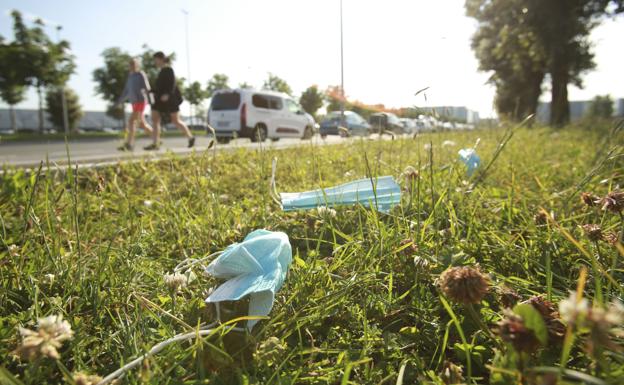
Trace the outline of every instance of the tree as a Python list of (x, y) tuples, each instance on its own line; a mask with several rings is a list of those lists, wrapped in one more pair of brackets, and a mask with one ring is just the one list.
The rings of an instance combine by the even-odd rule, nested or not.
[[(183, 93), (184, 97), (194, 109), (201, 105), (206, 98), (207, 93), (202, 87), (200, 82), (195, 81), (190, 84), (187, 87), (183, 88)], [(191, 114), (196, 116), (198, 114)], [(191, 116), (192, 120), (194, 116)]]
[(586, 116), (590, 118), (599, 119), (612, 118), (614, 110), (613, 105), (613, 101), (609, 94), (603, 96), (597, 95), (592, 101), (590, 105)]
[(240, 84), (239, 82), (238, 88), (243, 89), (253, 89), (253, 86), (246, 82), (241, 82)]
[(503, 118), (518, 121), (536, 112), (539, 97), (542, 91), (542, 84), (546, 70), (545, 48), (528, 22), (534, 18), (535, 7), (529, 7), (532, 0), (466, 0), (467, 15), (474, 18), (479, 22), (479, 26), (472, 38), (472, 47), (479, 62), (479, 70), (493, 72), (488, 81), (495, 86), (496, 92), (494, 101), (498, 114)]
[(118, 101), (123, 92), (129, 71), (129, 63), (132, 58), (130, 54), (117, 47), (112, 47), (104, 50), (101, 55), (104, 60), (104, 66), (93, 70), (93, 79), (96, 84), (95, 88), (96, 94), (101, 96), (108, 104), (107, 109), (107, 114), (115, 119), (124, 120), (124, 112), (123, 105), (118, 105)]
[(292, 94), (292, 90), (286, 81), (273, 74), (269, 73), (267, 80), (264, 82), (263, 87), (264, 89), (273, 91), (280, 92), (290, 95)]
[(303, 109), (310, 114), (314, 116), (318, 110), (322, 107), (324, 99), (323, 94), (318, 90), (318, 86), (314, 85), (306, 89), (301, 96), (299, 101)]
[(28, 84), (36, 87), (39, 101), (39, 127), (42, 132), (44, 127), (43, 106), (43, 97), (42, 93), (45, 88), (52, 86), (64, 86), (75, 69), (74, 59), (70, 52), (70, 43), (64, 40), (54, 43), (47, 35), (43, 29), (45, 25), (42, 20), (36, 20), (33, 27), (26, 26), (19, 12), (14, 10), (12, 14), (14, 25), (15, 42), (20, 48), (23, 60), (23, 65), (22, 69)]
[(228, 84), (229, 78), (226, 74), (215, 73), (212, 78), (208, 81), (206, 89), (206, 98), (210, 98), (216, 91), (224, 89), (230, 89)]
[(466, 0), (467, 14), (479, 21), (479, 27), (473, 38), (473, 46), (482, 70), (494, 71), (490, 81), (497, 87), (496, 102), (498, 112), (516, 119), (534, 110), (541, 90), (541, 83), (547, 73), (551, 77), (551, 125), (559, 126), (569, 122), (569, 107), (567, 87), (570, 83), (582, 87), (582, 74), (595, 67), (589, 34), (604, 16), (624, 12), (624, 0)]
[(0, 36), (0, 98), (9, 105), (11, 126), (11, 130), (17, 130), (14, 106), (25, 99), (25, 92), (27, 84), (27, 80), (22, 70), (23, 66), (21, 53), (19, 48), (15, 43), (5, 44)]
[(56, 127), (61, 129), (64, 125), (63, 109), (62, 100), (62, 91), (65, 95), (65, 101), (67, 110), (68, 126), (71, 130), (77, 129), (77, 125), (83, 115), (78, 96), (74, 91), (66, 87), (63, 88), (63, 92), (59, 87), (50, 87), (47, 91), (45, 99), (46, 101), (46, 110), (50, 117), (51, 122)]

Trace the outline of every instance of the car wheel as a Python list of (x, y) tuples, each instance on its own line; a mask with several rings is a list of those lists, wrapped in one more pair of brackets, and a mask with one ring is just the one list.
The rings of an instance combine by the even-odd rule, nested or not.
[(280, 138), (272, 138), (270, 139), (272, 142), (276, 142), (280, 140)]
[(254, 142), (264, 142), (267, 137), (267, 131), (266, 127), (262, 124), (257, 124), (254, 128), (252, 132), (251, 141)]
[(302, 139), (305, 140), (311, 139), (313, 135), (313, 131), (311, 126), (306, 126), (304, 130), (304, 135), (303, 133)]

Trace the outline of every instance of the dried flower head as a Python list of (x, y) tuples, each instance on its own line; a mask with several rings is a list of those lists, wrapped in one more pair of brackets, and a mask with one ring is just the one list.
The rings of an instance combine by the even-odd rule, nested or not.
[(608, 233), (604, 233), (603, 236), (604, 241), (612, 245), (616, 245), (619, 241), (619, 235), (614, 232), (606, 232)]
[(523, 319), (518, 315), (514, 313), (509, 309), (505, 309), (504, 312), (505, 317), (499, 322), (495, 330), (502, 340), (511, 344), (517, 352), (533, 353), (540, 345), (539, 341), (533, 331), (525, 326)]
[(546, 211), (540, 210), (535, 214), (533, 218), (536, 225), (540, 226), (548, 223), (548, 215)]
[(399, 249), (402, 251), (398, 252), (406, 256), (411, 256), (418, 252), (418, 248), (413, 240), (409, 239), (404, 239), (400, 242)]
[(496, 288), (496, 292), (498, 293), (500, 302), (504, 308), (511, 308), (521, 300), (521, 296), (515, 291), (505, 286)]
[(589, 207), (593, 207), (597, 205), (600, 201), (600, 197), (591, 193), (587, 192), (583, 192), (580, 197), (582, 203)]
[(440, 377), (441, 377), (445, 385), (464, 384), (465, 380), (463, 376), (463, 371), (461, 367), (449, 361), (445, 361), (444, 364), (443, 370)]
[(36, 331), (24, 328), (19, 328), (19, 332), (22, 337), (22, 344), (13, 352), (23, 359), (32, 360), (41, 356), (59, 359), (60, 355), (57, 350), (62, 346), (62, 342), (70, 339), (74, 336), (70, 324), (62, 318), (62, 315), (52, 315), (38, 320), (37, 329)]
[(99, 376), (95, 375), (89, 375), (81, 372), (77, 372), (72, 376), (74, 381), (76, 385), (95, 385), (99, 383), (103, 378)]
[(577, 298), (577, 293), (571, 290), (570, 295), (567, 299), (562, 300), (559, 304), (559, 312), (562, 320), (569, 324), (577, 325), (583, 322), (587, 315), (589, 311), (589, 304), (587, 299), (583, 298)]
[(406, 185), (407, 189), (411, 189), (412, 185), (417, 182), (420, 176), (420, 174), (418, 170), (411, 166), (407, 166), (403, 172), (402, 175), (405, 180)]
[(603, 234), (600, 225), (594, 224), (586, 224), (581, 226), (584, 232), (586, 237), (591, 241), (593, 242), (597, 242), (603, 239)]
[(185, 275), (178, 273), (174, 273), (172, 274), (165, 274), (164, 277), (165, 283), (171, 291), (177, 292), (183, 289), (187, 286), (188, 279)]
[(624, 209), (624, 191), (615, 190), (610, 192), (604, 197), (600, 201), (603, 210), (608, 210), (614, 213), (621, 213)]
[(318, 208), (317, 206), (317, 211), (318, 215), (322, 218), (328, 219), (331, 218), (335, 218), (337, 214), (336, 210), (333, 209), (326, 206), (319, 206)]
[(445, 295), (455, 302), (465, 304), (474, 304), (479, 303), (488, 292), (490, 284), (490, 280), (488, 275), (481, 272), (478, 267), (463, 266), (461, 267), (452, 267), (444, 271), (440, 276), (437, 283), (440, 288)]
[(562, 322), (559, 313), (556, 308), (555, 304), (547, 300), (542, 296), (534, 296), (523, 303), (532, 305), (541, 315), (547, 327), (549, 339), (548, 341), (561, 342), (565, 333), (565, 326)]

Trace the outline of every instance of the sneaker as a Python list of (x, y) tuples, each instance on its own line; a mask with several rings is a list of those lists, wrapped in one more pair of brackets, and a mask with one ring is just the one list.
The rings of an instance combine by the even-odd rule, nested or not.
[(188, 148), (190, 148), (194, 147), (195, 141), (196, 138), (194, 136), (188, 139)]
[(149, 151), (155, 150), (159, 150), (160, 146), (161, 143), (153, 143), (143, 148), (144, 150)]
[(116, 149), (119, 151), (132, 151), (134, 150), (134, 146), (129, 144), (130, 143), (124, 143), (124, 144)]

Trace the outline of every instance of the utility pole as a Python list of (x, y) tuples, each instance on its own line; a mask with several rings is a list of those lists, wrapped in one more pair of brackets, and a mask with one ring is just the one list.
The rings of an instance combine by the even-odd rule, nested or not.
[[(188, 21), (189, 13), (186, 9), (180, 9), (184, 15), (185, 25), (185, 37), (186, 53), (187, 69), (188, 87), (191, 83), (191, 71), (190, 58), (189, 35), (189, 25)], [(191, 121), (191, 126), (193, 123), (193, 107), (189, 101), (189, 118)]]
[[(67, 106), (64, 83), (60, 86), (61, 96), (62, 107), (63, 119), (63, 123), (64, 133), (66, 136), (70, 133), (69, 132), (68, 111)], [(61, 41), (60, 36), (60, 32), (62, 28), (62, 26), (60, 25), (56, 25), (57, 37), (58, 44), (60, 45)]]
[(343, 46), (344, 48), (343, 41), (343, 2), (344, 1), (340, 0), (340, 49), (341, 71), (341, 126), (345, 127), (345, 100), (344, 79), (344, 51)]

